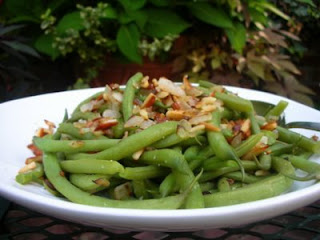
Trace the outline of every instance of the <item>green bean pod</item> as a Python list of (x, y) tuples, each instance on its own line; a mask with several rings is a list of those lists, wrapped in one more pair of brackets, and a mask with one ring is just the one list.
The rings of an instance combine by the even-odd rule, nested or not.
[(98, 135), (93, 134), (95, 133), (90, 132), (82, 133), (79, 128), (76, 128), (72, 123), (68, 123), (64, 122), (62, 124), (61, 122), (57, 130), (60, 133), (69, 135), (77, 139), (89, 140), (98, 139), (108, 139), (106, 136)]
[(168, 174), (168, 170), (164, 168), (152, 165), (148, 166), (136, 167), (127, 167), (121, 172), (119, 174), (120, 177), (125, 179), (132, 180), (142, 180), (146, 179), (162, 177), (167, 175)]
[(187, 190), (180, 194), (159, 199), (137, 200), (127, 200), (123, 201), (119, 200), (113, 200), (98, 196), (91, 195), (90, 193), (83, 191), (72, 184), (68, 181), (65, 177), (61, 176), (61, 169), (58, 161), (55, 155), (51, 153), (45, 153), (43, 161), (45, 173), (50, 181), (54, 186), (61, 194), (72, 202), (88, 205), (102, 207), (121, 208), (144, 209), (177, 209), (181, 207), (189, 193), (193, 187), (194, 182)]
[(120, 140), (118, 139), (110, 139), (88, 140), (57, 140), (47, 139), (35, 137), (33, 140), (34, 144), (40, 149), (45, 152), (63, 152), (67, 153), (86, 152), (95, 152), (104, 150), (109, 148), (118, 144)]
[(122, 106), (122, 110), (124, 121), (125, 123), (132, 115), (133, 106), (133, 102), (135, 95), (135, 91), (137, 86), (142, 79), (143, 77), (142, 73), (138, 72), (129, 79), (126, 85), (126, 87), (123, 96)]
[[(92, 174), (70, 174), (69, 179), (71, 183), (83, 190), (88, 192), (93, 193), (106, 189), (110, 184), (109, 180), (107, 180), (111, 177), (106, 175)], [(99, 184), (99, 182), (103, 182), (103, 184)]]
[(78, 153), (80, 154), (69, 155), (70, 159), (97, 159), (114, 160), (116, 161), (126, 157), (132, 156), (136, 152), (169, 135), (176, 131), (177, 125), (179, 123), (172, 121), (166, 122), (154, 125), (142, 131), (129, 136), (123, 139), (116, 145), (110, 148), (105, 150), (98, 153), (92, 154)]
[(77, 173), (98, 174), (105, 174), (110, 175), (118, 173), (124, 171), (124, 167), (119, 163), (115, 161), (109, 160), (84, 159), (80, 160), (67, 160), (63, 161), (60, 163), (62, 170), (71, 173)]

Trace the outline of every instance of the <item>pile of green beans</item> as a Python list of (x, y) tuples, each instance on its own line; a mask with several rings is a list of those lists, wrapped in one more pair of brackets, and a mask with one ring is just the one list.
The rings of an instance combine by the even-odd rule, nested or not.
[[(276, 125), (275, 121), (284, 111), (288, 103), (283, 100), (263, 116), (257, 116), (251, 102), (229, 92), (222, 87), (205, 81), (199, 81), (199, 87), (193, 86), (194, 90), (200, 91), (202, 95), (192, 96), (199, 103), (204, 98), (220, 102), (221, 107), (210, 110), (211, 117), (198, 132), (181, 135), (182, 121), (168, 118), (166, 112), (175, 108), (167, 105), (163, 98), (154, 97), (160, 92), (156, 87), (158, 83), (147, 79), (140, 72), (129, 78), (126, 88), (112, 90), (116, 97), (122, 96), (121, 101), (116, 102), (110, 94), (110, 90), (97, 93), (81, 102), (70, 116), (66, 115), (54, 133), (34, 137), (32, 143), (41, 153), (29, 159), (26, 166), (17, 173), (16, 181), (21, 184), (33, 182), (41, 184), (51, 193), (76, 203), (102, 207), (148, 209), (190, 209), (231, 205), (273, 197), (290, 190), (294, 180), (303, 181), (320, 178), (320, 164), (308, 160), (311, 155), (320, 153), (320, 143), (282, 127)], [(156, 123), (156, 117), (148, 117), (155, 122), (146, 128), (125, 125), (146, 108), (154, 114), (163, 118)], [(109, 118), (102, 118), (104, 111), (118, 109), (120, 113), (111, 121), (112, 125), (107, 125)], [(296, 168), (307, 173), (304, 177), (296, 176)], [(182, 84), (184, 90), (191, 86)], [(180, 109), (179, 103), (174, 107)], [(179, 98), (174, 95), (173, 100)], [(189, 120), (186, 116), (183, 121)], [(249, 127), (244, 126), (249, 122)]]

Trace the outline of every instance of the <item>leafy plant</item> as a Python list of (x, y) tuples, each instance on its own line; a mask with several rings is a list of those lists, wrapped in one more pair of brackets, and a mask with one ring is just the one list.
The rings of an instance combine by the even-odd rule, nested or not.
[(24, 25), (12, 25), (6, 26), (0, 25), (0, 49), (3, 51), (0, 55), (0, 102), (10, 98), (14, 95), (22, 95), (22, 92), (26, 90), (30, 82), (37, 80), (37, 77), (28, 71), (27, 69), (29, 66), (28, 60), (28, 56), (36, 58), (40, 58), (39, 54), (35, 50), (25, 43), (27, 39), (24, 39), (15, 35), (16, 32), (23, 29)]

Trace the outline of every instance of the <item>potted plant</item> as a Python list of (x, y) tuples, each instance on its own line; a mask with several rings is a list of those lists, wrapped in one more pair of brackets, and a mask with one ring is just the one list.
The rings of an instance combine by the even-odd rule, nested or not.
[[(116, 1), (106, 0), (93, 3), (84, 0), (80, 1), (48, 1), (44, 3), (40, 0), (6, 0), (1, 8), (6, 9), (4, 19), (13, 22), (27, 22), (38, 29), (33, 32), (35, 49), (49, 56), (54, 60), (63, 57), (73, 58), (77, 70), (78, 80), (75, 86), (100, 85), (116, 81), (122, 83), (127, 79), (129, 75), (137, 71), (142, 71), (154, 78), (163, 75), (173, 78), (187, 73), (192, 81), (201, 78), (208, 78), (228, 84), (227, 80), (232, 79), (232, 83), (261, 88), (283, 93), (290, 97), (295, 97), (298, 93), (303, 95), (305, 102), (311, 103), (309, 95), (314, 93), (309, 89), (303, 88), (297, 79), (300, 72), (291, 61), (290, 47), (300, 39), (296, 36), (299, 32), (294, 20), (280, 10), (270, 1), (265, 0), (203, 1), (135, 0), (137, 1), (123, 0)], [(278, 89), (292, 83), (297, 86), (290, 95)], [(32, 5), (36, 7), (29, 10), (17, 11)]]

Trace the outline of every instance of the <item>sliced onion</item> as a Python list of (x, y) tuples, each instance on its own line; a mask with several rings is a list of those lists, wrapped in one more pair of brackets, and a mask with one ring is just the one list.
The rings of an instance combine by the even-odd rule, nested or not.
[(194, 117), (189, 120), (189, 123), (193, 125), (196, 125), (200, 123), (210, 121), (212, 119), (212, 115), (210, 114), (206, 114), (202, 115), (203, 114), (199, 115), (198, 115)]
[(144, 121), (144, 119), (140, 116), (133, 116), (125, 123), (124, 127), (127, 128), (136, 127), (140, 127), (141, 125)]
[(116, 119), (121, 117), (121, 116), (120, 112), (114, 110), (108, 109), (104, 111), (102, 115), (103, 117)]
[(157, 123), (153, 122), (155, 121), (150, 120), (147, 120), (143, 121), (143, 122), (140, 126), (140, 128), (145, 129)]
[(161, 77), (158, 82), (159, 86), (160, 89), (164, 91), (168, 92), (173, 95), (178, 96), (185, 96), (186, 94), (185, 92), (180, 86), (176, 85), (171, 81), (163, 77)]

